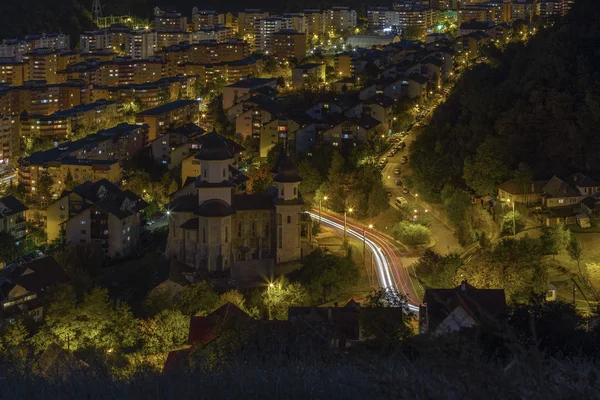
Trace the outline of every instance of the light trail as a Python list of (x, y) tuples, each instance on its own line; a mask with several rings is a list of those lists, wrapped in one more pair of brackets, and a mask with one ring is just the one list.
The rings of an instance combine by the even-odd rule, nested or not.
[[(400, 293), (398, 282), (394, 278), (391, 268), (390, 263), (381, 247), (367, 237), (363, 237), (363, 233), (357, 231), (349, 227), (346, 231), (348, 235), (365, 242), (373, 254), (377, 272), (378, 279), (381, 287), (385, 289), (392, 289)], [(344, 231), (344, 225), (322, 216), (321, 217), (313, 212), (307, 211), (306, 213), (314, 220), (318, 221), (339, 230)], [(409, 303), (408, 306), (411, 311), (418, 312), (419, 308), (418, 306)]]

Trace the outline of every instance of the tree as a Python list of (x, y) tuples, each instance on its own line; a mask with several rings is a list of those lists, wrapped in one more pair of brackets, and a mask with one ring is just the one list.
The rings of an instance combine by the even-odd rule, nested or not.
[(429, 243), (429, 229), (421, 225), (404, 221), (399, 223), (393, 227), (393, 233), (396, 238), (403, 243), (408, 245), (413, 246), (423, 245)]
[(269, 319), (283, 320), (287, 320), (288, 312), (289, 307), (299, 306), (304, 305), (308, 296), (306, 289), (299, 282), (289, 283), (283, 278), (281, 278), (271, 284), (270, 283), (262, 297), (263, 305), (267, 308)]
[(337, 256), (319, 248), (303, 259), (303, 267), (300, 277), (300, 281), (304, 284), (316, 301), (324, 303), (346, 291), (358, 283), (360, 276), (359, 270), (353, 260), (349, 256), (343, 257)]
[(304, 194), (310, 194), (315, 193), (322, 183), (323, 179), (318, 170), (312, 166), (308, 160), (303, 160), (298, 166), (298, 172), (302, 179), (300, 186), (300, 192)]
[(455, 280), (458, 269), (462, 266), (462, 261), (459, 255), (455, 253), (448, 254), (450, 255), (441, 257), (432, 272), (432, 283), (439, 288), (448, 288), (452, 287)]
[(542, 234), (540, 238), (542, 245), (543, 250), (545, 254), (557, 254), (568, 246), (571, 240), (571, 232), (563, 223), (559, 223), (559, 224), (553, 227), (542, 227)]
[(176, 310), (164, 310), (151, 319), (139, 321), (140, 336), (142, 341), (142, 346), (147, 354), (165, 353), (185, 343), (189, 332), (190, 318)]
[(584, 276), (580, 264), (583, 258), (584, 250), (582, 243), (575, 237), (571, 237), (571, 238), (567, 246), (567, 251), (571, 260), (576, 262), (579, 273), (583, 278)]
[(5, 232), (0, 232), (0, 261), (7, 263), (11, 262), (17, 258), (20, 254), (20, 250), (16, 243), (16, 239), (12, 234)]
[(365, 336), (380, 341), (390, 342), (393, 343), (407, 338), (413, 335), (410, 324), (414, 318), (408, 307), (409, 303), (406, 295), (399, 293), (394, 289), (386, 288), (372, 292), (368, 295), (361, 310), (360, 315), (361, 329)]
[(514, 212), (510, 211), (505, 214), (502, 220), (502, 232), (509, 234), (518, 233), (522, 231), (525, 226), (525, 222), (523, 218), (519, 212), (515, 210)]
[(53, 256), (56, 260), (63, 268), (70, 278), (71, 282), (75, 288), (78, 298), (82, 298), (85, 292), (89, 291), (93, 285), (93, 279), (99, 272), (104, 259), (104, 253), (99, 244), (93, 243), (88, 244), (73, 244), (65, 247), (55, 252)]
[(53, 342), (68, 350), (89, 349), (120, 349), (133, 346), (138, 341), (138, 334), (137, 323), (127, 305), (119, 302), (113, 303), (106, 289), (96, 288), (85, 295), (82, 302), (78, 302), (74, 290), (69, 284), (56, 289), (51, 298), (50, 304), (45, 311), (45, 323), (38, 334), (34, 338), (34, 342), (39, 349), (43, 349)]
[(460, 244), (465, 246), (471, 243), (475, 240), (475, 236), (473, 232), (470, 213), (471, 201), (471, 196), (465, 190), (457, 189), (451, 185), (446, 185), (442, 191), (441, 196), (447, 212), (448, 217), (456, 232)]
[(148, 315), (153, 316), (158, 314), (166, 310), (170, 310), (175, 308), (174, 297), (170, 291), (165, 289), (156, 289), (151, 291), (144, 300), (143, 305), (144, 312)]
[(497, 191), (498, 185), (504, 181), (508, 175), (508, 171), (499, 156), (500, 150), (494, 146), (491, 141), (487, 141), (478, 148), (476, 155), (466, 159), (464, 163), (464, 171), (463, 176), (468, 186), (474, 190), (480, 195), (494, 195)]
[(263, 193), (267, 192), (269, 188), (273, 185), (273, 177), (271, 171), (271, 169), (268, 164), (262, 164), (257, 168), (253, 166), (248, 170), (248, 174), (249, 179), (247, 183), (247, 193)]
[(47, 170), (44, 170), (38, 179), (37, 186), (37, 192), (42, 200), (50, 201), (52, 199), (52, 195), (54, 180)]
[(387, 191), (383, 182), (381, 178), (381, 174), (379, 174), (375, 179), (371, 180), (371, 190), (368, 195), (368, 215), (373, 218), (389, 208), (389, 203), (387, 195)]
[(175, 307), (185, 315), (189, 316), (198, 315), (206, 315), (213, 311), (219, 304), (220, 300), (219, 296), (208, 282), (203, 281), (194, 283), (184, 288), (184, 289), (179, 295), (176, 301)]

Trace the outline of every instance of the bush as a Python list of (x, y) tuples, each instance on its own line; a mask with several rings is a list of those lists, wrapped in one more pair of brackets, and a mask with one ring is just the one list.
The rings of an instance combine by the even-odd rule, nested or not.
[(393, 228), (393, 233), (395, 237), (403, 243), (408, 245), (415, 246), (427, 244), (429, 241), (429, 229), (426, 227), (418, 224), (407, 222), (401, 222)]

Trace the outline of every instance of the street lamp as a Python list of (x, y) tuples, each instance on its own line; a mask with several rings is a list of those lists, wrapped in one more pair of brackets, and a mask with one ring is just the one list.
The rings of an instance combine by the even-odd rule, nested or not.
[(352, 213), (354, 209), (350, 208), (349, 209), (344, 211), (344, 242), (346, 239), (347, 232), (346, 234), (347, 228), (347, 213)]
[(321, 202), (322, 200), (326, 201), (328, 200), (328, 196), (323, 196), (323, 199), (319, 198), (319, 223), (321, 223)]
[(515, 202), (510, 200), (511, 199), (507, 199), (508, 204), (509, 203), (512, 203), (512, 209), (513, 215), (512, 213), (513, 221), (513, 236), (516, 235), (516, 228), (515, 211)]

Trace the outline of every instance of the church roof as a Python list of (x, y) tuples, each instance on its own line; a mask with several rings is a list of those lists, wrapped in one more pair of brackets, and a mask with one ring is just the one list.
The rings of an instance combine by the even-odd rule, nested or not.
[(296, 166), (292, 161), (288, 155), (282, 152), (283, 154), (279, 160), (278, 158), (279, 163), (276, 176), (274, 178), (275, 182), (289, 183), (302, 181), (302, 179), (298, 173), (298, 170)]
[(228, 204), (224, 201), (219, 199), (212, 199), (204, 202), (199, 206), (195, 212), (196, 215), (204, 217), (223, 217), (231, 215), (235, 213), (235, 210)]
[(200, 144), (200, 149), (195, 158), (202, 160), (226, 160), (234, 158), (233, 154), (231, 152), (227, 141), (224, 137), (220, 135), (214, 130), (213, 131), (196, 139)]

